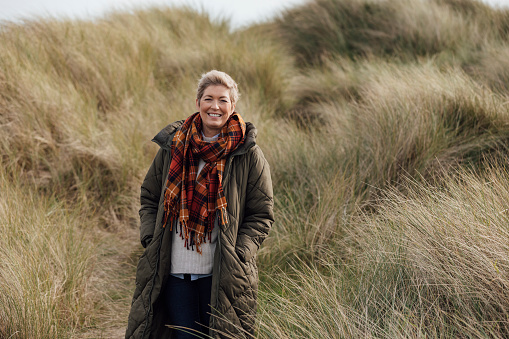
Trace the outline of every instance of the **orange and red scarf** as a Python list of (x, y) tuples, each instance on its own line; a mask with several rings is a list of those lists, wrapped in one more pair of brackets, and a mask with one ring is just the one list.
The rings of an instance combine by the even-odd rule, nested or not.
[[(201, 244), (206, 242), (206, 235), (210, 239), (216, 213), (218, 210), (220, 223), (224, 225), (226, 221), (226, 208), (227, 204), (222, 185), (223, 175), (225, 168), (226, 158), (243, 143), (246, 129), (246, 124), (238, 113), (234, 112), (223, 127), (216, 142), (206, 142), (202, 140), (202, 121), (198, 112), (189, 117), (176, 133), (172, 141), (171, 148), (172, 158), (165, 189), (164, 202), (165, 212), (163, 226), (170, 220), (170, 230), (172, 229), (174, 220), (178, 219), (180, 227), (180, 235), (185, 241), (185, 247), (193, 249), (195, 244), (197, 252), (201, 254)], [(198, 166), (200, 157), (206, 162), (197, 179)]]

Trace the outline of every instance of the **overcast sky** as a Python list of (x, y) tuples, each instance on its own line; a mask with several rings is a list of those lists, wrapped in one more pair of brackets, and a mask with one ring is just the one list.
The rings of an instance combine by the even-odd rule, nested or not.
[[(255, 22), (265, 20), (275, 15), (283, 9), (305, 2), (306, 0), (186, 0), (0, 0), (0, 20), (16, 20), (33, 16), (33, 15), (78, 18), (87, 18), (99, 16), (113, 10), (154, 5), (177, 5), (188, 4), (196, 8), (203, 8), (214, 17), (219, 16), (231, 19), (232, 25), (235, 28)], [(509, 0), (482, 0), (496, 6), (509, 6)]]
[(109, 11), (152, 6), (174, 6), (186, 4), (198, 9), (204, 9), (214, 17), (231, 18), (232, 26), (237, 27), (268, 19), (283, 9), (305, 2), (305, 0), (207, 0), (88, 0), (0, 0), (0, 20), (15, 20), (35, 15), (77, 18), (88, 18), (102, 15)]

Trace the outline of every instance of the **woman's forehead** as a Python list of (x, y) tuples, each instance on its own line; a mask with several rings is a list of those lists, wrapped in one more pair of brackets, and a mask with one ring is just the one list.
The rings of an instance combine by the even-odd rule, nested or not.
[(230, 97), (228, 88), (222, 85), (209, 85), (205, 90), (203, 96), (223, 97), (231, 98)]

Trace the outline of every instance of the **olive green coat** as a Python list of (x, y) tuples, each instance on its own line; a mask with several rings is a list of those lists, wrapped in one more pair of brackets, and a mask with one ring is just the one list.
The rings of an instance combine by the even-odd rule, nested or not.
[[(243, 333), (254, 333), (258, 276), (255, 254), (268, 233), (273, 221), (273, 194), (269, 166), (255, 140), (257, 131), (253, 124), (247, 122), (245, 142), (227, 158), (222, 184), (227, 202), (228, 221), (226, 225), (220, 229), (214, 259), (211, 298), (212, 315), (210, 321), (210, 334), (216, 338), (229, 337), (242, 338), (247, 336)], [(170, 162), (170, 146), (174, 135), (184, 121), (180, 121), (169, 125), (156, 135), (153, 141), (161, 146), (142, 184), (140, 217), (141, 221), (140, 236), (142, 244), (146, 248), (139, 260), (136, 276), (136, 284), (125, 338), (171, 338), (171, 330), (164, 325), (167, 318), (165, 307), (159, 301), (170, 271), (171, 263), (171, 232), (162, 227), (164, 190)]]

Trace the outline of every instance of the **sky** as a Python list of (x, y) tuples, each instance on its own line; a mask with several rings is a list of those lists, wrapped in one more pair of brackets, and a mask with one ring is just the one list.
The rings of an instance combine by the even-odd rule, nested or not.
[[(35, 16), (48, 16), (66, 18), (88, 18), (99, 17), (110, 11), (144, 7), (154, 5), (168, 5), (173, 6), (187, 4), (195, 8), (204, 9), (211, 14), (213, 18), (219, 17), (231, 19), (232, 28), (237, 28), (268, 19), (278, 14), (282, 9), (290, 7), (306, 2), (306, 0), (0, 0), (0, 20), (7, 20), (14, 21)], [(509, 7), (509, 0), (482, 0), (490, 5)]]
[(168, 6), (189, 5), (194, 8), (204, 9), (214, 17), (230, 18), (233, 28), (237, 28), (268, 19), (275, 15), (285, 8), (294, 6), (306, 2), (306, 0), (186, 0), (0, 0), (0, 20), (7, 20), (14, 21), (35, 16), (47, 16), (69, 18), (91, 18), (100, 16), (115, 10), (123, 10), (133, 8), (142, 8), (150, 6)]

